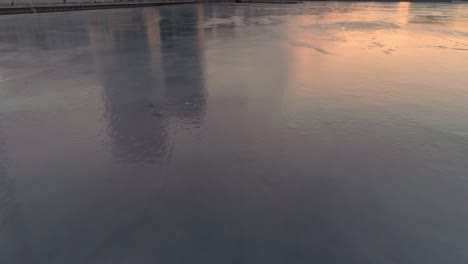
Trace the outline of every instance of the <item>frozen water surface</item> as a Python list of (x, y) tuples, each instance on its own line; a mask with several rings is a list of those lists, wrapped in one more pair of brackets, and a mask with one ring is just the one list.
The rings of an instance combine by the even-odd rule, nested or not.
[(0, 16), (0, 263), (25, 264), (214, 263), (285, 263), (468, 264), (468, 4), (314, 2), (296, 5), (238, 4), (192, 5), (9, 16)]

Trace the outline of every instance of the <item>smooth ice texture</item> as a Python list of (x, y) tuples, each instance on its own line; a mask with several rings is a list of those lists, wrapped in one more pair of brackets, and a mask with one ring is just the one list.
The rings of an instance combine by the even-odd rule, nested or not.
[(314, 2), (295, 5), (243, 4), (192, 5), (7, 16), (0, 17), (0, 264), (126, 264), (130, 263), (193, 264), (243, 263), (248, 264), (304, 263), (389, 264), (468, 264), (468, 4)]

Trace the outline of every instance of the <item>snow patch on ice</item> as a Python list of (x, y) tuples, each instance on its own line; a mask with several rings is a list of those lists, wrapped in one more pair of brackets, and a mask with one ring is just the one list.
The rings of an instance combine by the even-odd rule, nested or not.
[(318, 47), (317, 47), (309, 43), (305, 42), (290, 42), (291, 45), (297, 47), (303, 47), (313, 49), (318, 52), (323, 54), (332, 55), (334, 54), (322, 48)]
[(307, 29), (334, 30), (338, 29), (350, 31), (356, 31), (377, 30), (390, 30), (401, 29), (401, 26), (395, 23), (392, 23), (380, 21), (352, 21), (348, 22), (344, 21), (338, 21), (338, 22), (323, 24), (320, 23), (309, 25), (302, 26)]

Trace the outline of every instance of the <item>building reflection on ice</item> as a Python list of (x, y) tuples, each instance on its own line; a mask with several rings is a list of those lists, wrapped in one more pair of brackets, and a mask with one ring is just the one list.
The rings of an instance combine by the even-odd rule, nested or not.
[[(96, 71), (102, 82), (103, 87), (102, 98), (104, 103), (108, 132), (112, 142), (113, 157), (120, 162), (156, 162), (165, 157), (170, 146), (170, 129), (175, 126), (200, 123), (203, 117), (205, 105), (205, 94), (203, 80), (203, 55), (202, 50), (204, 29), (186, 21), (201, 20), (202, 13), (195, 9), (175, 9), (141, 9), (142, 14), (137, 13), (117, 19), (106, 24), (91, 20), (89, 24), (89, 33), (95, 61)], [(125, 27), (128, 21), (140, 20), (135, 27)], [(95, 19), (115, 19), (114, 17)]]

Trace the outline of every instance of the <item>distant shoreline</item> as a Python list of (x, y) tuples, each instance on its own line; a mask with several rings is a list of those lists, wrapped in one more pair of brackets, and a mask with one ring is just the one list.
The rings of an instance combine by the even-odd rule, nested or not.
[[(216, 1), (209, 1), (207, 2), (195, 0), (167, 0), (145, 1), (131, 1), (119, 2), (112, 0), (108, 2), (84, 2), (80, 3), (76, 2), (68, 3), (38, 3), (33, 0), (31, 4), (27, 3), (6, 5), (4, 0), (0, 4), (0, 15), (17, 14), (54, 12), (73, 11), (87, 10), (106, 9), (141, 7), (150, 6), (173, 5), (201, 3), (238, 3), (261, 4), (297, 4), (307, 2), (334, 2), (334, 0), (303, 0), (299, 1), (291, 0), (248, 0)], [(448, 3), (452, 2), (457, 3), (468, 3), (468, 0), (461, 1), (443, 0), (360, 0), (342, 0), (337, 2), (415, 2), (438, 3)]]
[(175, 5), (186, 4), (199, 3), (195, 0), (167, 0), (165, 1), (138, 1), (116, 2), (100, 2), (78, 3), (69, 3), (61, 4), (63, 3), (51, 4), (36, 4), (30, 5), (26, 4), (6, 5), (0, 5), (0, 15), (16, 14), (35, 13), (55, 12), (72, 11), (88, 10), (105, 9), (126, 8), (137, 7), (154, 6), (169, 5)]
[(292, 0), (236, 0), (237, 3), (256, 3), (283, 4), (293, 4), (309, 2), (407, 2), (430, 3), (448, 3), (452, 2), (457, 3), (468, 3), (468, 0), (296, 0), (298, 1)]
[(443, 3), (452, 2), (465, 2), (463, 1), (441, 0), (387, 0), (297, 0), (299, 1), (291, 0), (236, 0), (237, 3), (249, 3), (282, 4), (295, 4), (309, 2), (422, 2), (435, 3), (439, 2)]

